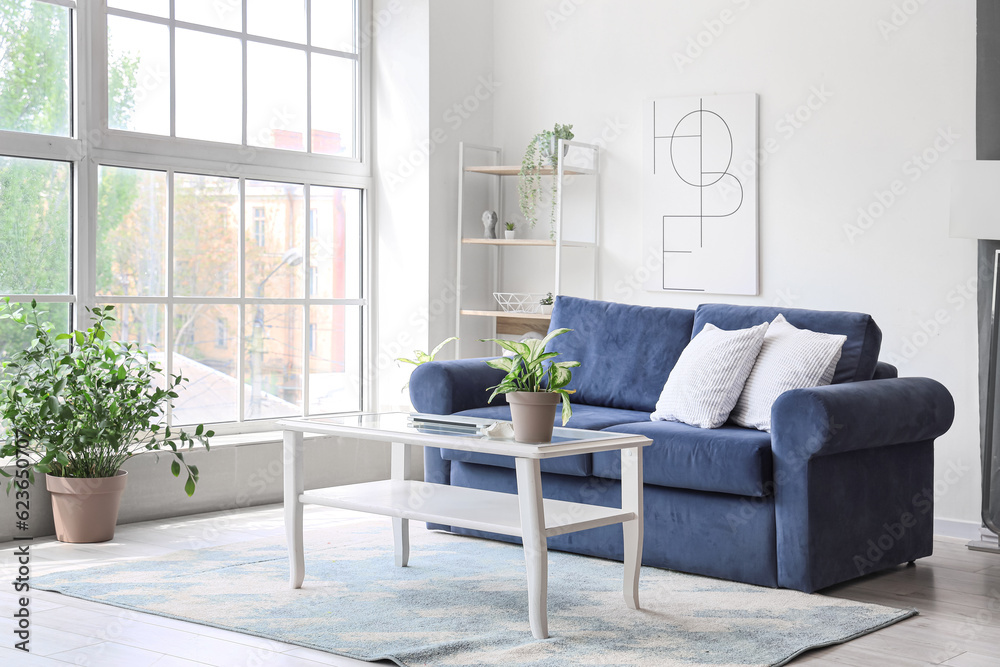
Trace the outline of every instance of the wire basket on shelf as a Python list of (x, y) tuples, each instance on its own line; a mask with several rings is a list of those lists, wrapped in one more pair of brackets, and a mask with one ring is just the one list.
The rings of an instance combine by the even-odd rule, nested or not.
[(543, 312), (543, 308), (540, 301), (548, 295), (544, 293), (522, 293), (494, 292), (494, 297), (503, 312), (511, 313), (530, 314), (538, 314)]

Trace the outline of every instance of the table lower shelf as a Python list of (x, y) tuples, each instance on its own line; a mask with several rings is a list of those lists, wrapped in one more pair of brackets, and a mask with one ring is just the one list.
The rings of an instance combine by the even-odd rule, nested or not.
[[(313, 490), (300, 494), (301, 503), (321, 505), (515, 536), (521, 536), (518, 495), (416, 481), (383, 480), (379, 481)], [(635, 518), (634, 513), (620, 509), (547, 499), (543, 499), (546, 537), (630, 521)]]

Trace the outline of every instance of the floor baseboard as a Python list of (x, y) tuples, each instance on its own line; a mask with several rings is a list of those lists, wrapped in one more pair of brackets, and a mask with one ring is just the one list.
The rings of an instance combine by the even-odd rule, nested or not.
[(952, 538), (970, 541), (979, 541), (982, 537), (980, 532), (981, 524), (978, 522), (959, 520), (934, 518), (934, 535), (937, 537), (943, 537)]

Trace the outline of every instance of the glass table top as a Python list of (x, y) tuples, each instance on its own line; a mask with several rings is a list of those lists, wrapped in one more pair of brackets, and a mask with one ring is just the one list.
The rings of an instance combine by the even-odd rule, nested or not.
[[(325, 424), (375, 431), (395, 433), (421, 434), (509, 443), (514, 443), (513, 436), (505, 438), (489, 436), (482, 432), (484, 428), (495, 423), (499, 420), (453, 415), (433, 415), (417, 413), (393, 412), (389, 413), (372, 413), (346, 417), (319, 417), (294, 420), (318, 425)], [(561, 444), (584, 441), (595, 441), (622, 438), (623, 434), (559, 427), (554, 427), (552, 442), (540, 444)]]

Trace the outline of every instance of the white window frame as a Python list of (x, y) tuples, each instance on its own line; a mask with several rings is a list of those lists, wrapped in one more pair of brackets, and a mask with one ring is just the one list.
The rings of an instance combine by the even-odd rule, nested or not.
[[(260, 304), (360, 307), (360, 411), (369, 410), (375, 395), (371, 376), (372, 318), (370, 303), (372, 270), (370, 229), (372, 191), (371, 138), (371, 55), (360, 27), (372, 25), (372, 0), (355, 0), (359, 70), (359, 104), (356, 133), (356, 157), (349, 158), (250, 146), (228, 144), (107, 129), (107, 17), (109, 13), (230, 36), (245, 35), (247, 0), (243, 0), (244, 21), (243, 34), (177, 22), (173, 18), (174, 1), (170, 0), (169, 20), (118, 10), (107, 10), (106, 3), (92, 0), (34, 0), (71, 9), (73, 119), (70, 138), (0, 130), (0, 155), (71, 163), (73, 183), (72, 278), (70, 295), (9, 295), (12, 301), (71, 304), (73, 326), (80, 329), (88, 324), (86, 308), (101, 304), (161, 304), (167, 306), (166, 340), (173, 340), (173, 305), (204, 303), (238, 306), (241, 322), (245, 322), (245, 309)], [(360, 189), (362, 193), (361, 218), (361, 295), (350, 299), (315, 299), (307, 294), (298, 299), (259, 299), (247, 297), (243, 278), (245, 233), (239, 235), (239, 297), (174, 297), (172, 233), (167, 240), (167, 295), (162, 297), (113, 297), (96, 295), (96, 261), (98, 168), (103, 166), (166, 171), (168, 180), (168, 220), (173, 221), (173, 172), (239, 178), (241, 231), (246, 229), (245, 182), (258, 180)], [(239, 421), (212, 425), (221, 435), (273, 430), (275, 419), (244, 421), (244, 382), (240, 382)], [(309, 366), (309, 307), (303, 307), (302, 338), (303, 374)], [(237, 380), (242, 379), (246, 340), (241, 330), (239, 337)], [(303, 375), (303, 414), (309, 415), (309, 380)], [(311, 236), (306, 232), (305, 271), (308, 276)], [(253, 40), (285, 46), (300, 46), (254, 36)], [(246, 50), (244, 41), (243, 92), (246, 99)], [(305, 187), (305, 211), (311, 211), (309, 188)], [(167, 355), (166, 372), (172, 372), (172, 355)], [(311, 95), (307, 100), (307, 110), (311, 115)], [(311, 42), (311, 26), (307, 23), (308, 38)], [(313, 52), (330, 52), (311, 46)]]

